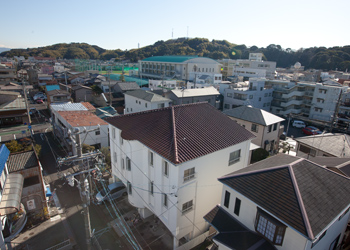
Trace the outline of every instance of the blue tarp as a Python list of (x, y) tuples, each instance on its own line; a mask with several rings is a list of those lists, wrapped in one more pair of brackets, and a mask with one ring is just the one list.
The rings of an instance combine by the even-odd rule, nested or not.
[(2, 144), (0, 148), (0, 177), (4, 169), (6, 161), (7, 162), (10, 152), (6, 146), (4, 145), (6, 144)]
[(48, 197), (52, 196), (52, 194), (50, 188), (51, 187), (46, 187), (46, 197)]

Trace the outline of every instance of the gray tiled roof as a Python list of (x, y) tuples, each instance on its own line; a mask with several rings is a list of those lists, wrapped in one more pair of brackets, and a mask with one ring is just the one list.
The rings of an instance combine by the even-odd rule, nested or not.
[(342, 158), (350, 158), (350, 136), (346, 134), (336, 134), (328, 133), (326, 134), (320, 134), (320, 135), (300, 137), (295, 139), (298, 142), (328, 153), (334, 156)]
[(342, 211), (350, 205), (350, 179), (340, 175), (308, 160), (281, 154), (251, 165), (246, 168), (219, 179), (223, 183), (229, 186), (272, 214), (277, 218), (298, 231), (307, 237), (313, 239), (321, 233), (332, 220), (339, 216)]
[(120, 88), (122, 91), (126, 91), (131, 90), (140, 89), (140, 86), (135, 82), (120, 82), (116, 84), (120, 87)]
[(138, 90), (127, 91), (125, 94), (125, 95), (129, 95), (146, 101), (153, 102), (161, 102), (159, 101), (171, 102), (171, 99), (166, 98), (162, 96), (152, 92), (143, 90), (142, 89), (138, 89)]
[(283, 121), (284, 119), (270, 113), (264, 110), (248, 106), (241, 106), (236, 108), (228, 110), (223, 111), (223, 113), (229, 116), (239, 119), (266, 126)]
[[(268, 250), (275, 250), (276, 248), (264, 238), (256, 233), (250, 230), (243, 225), (230, 215), (223, 209), (219, 206), (217, 206), (204, 216), (204, 219), (220, 232), (213, 239), (233, 249), (245, 249)], [(257, 244), (259, 246), (254, 248)]]
[(27, 169), (33, 167), (38, 166), (38, 160), (34, 151), (26, 151), (28, 152), (23, 152), (10, 154), (8, 161), (8, 171), (11, 172), (15, 172), (20, 170)]

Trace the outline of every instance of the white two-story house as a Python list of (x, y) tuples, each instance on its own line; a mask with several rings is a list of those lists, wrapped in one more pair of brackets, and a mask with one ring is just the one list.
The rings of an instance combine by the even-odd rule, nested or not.
[(137, 90), (128, 91), (124, 93), (125, 101), (125, 105), (124, 114), (126, 114), (145, 111), (155, 109), (166, 107), (169, 107), (172, 101), (172, 100), (152, 92), (139, 89)]
[(278, 150), (279, 140), (280, 135), (283, 133), (283, 125), (281, 129), (281, 122), (285, 120), (273, 114), (261, 109), (248, 106), (241, 106), (230, 110), (223, 111), (225, 114), (245, 128), (253, 133), (256, 137), (251, 142), (255, 144), (268, 151), (273, 152)]
[(166, 108), (135, 113), (106, 119), (109, 124), (112, 173), (115, 180), (121, 179), (127, 187), (129, 202), (136, 207), (143, 218), (153, 215), (158, 217), (173, 235), (173, 249), (189, 249), (201, 243), (209, 233), (209, 227), (202, 217), (214, 206), (220, 202), (220, 194), (222, 187), (216, 179), (233, 171), (246, 167), (248, 162), (250, 142), (255, 136), (207, 103), (190, 104), (174, 106)]
[(350, 198), (350, 179), (308, 160), (284, 154), (280, 154), (251, 165), (219, 179), (224, 185), (220, 204), (210, 211), (205, 218), (217, 232), (213, 239), (219, 250), (228, 249), (265, 249), (332, 250), (339, 249), (349, 220)]

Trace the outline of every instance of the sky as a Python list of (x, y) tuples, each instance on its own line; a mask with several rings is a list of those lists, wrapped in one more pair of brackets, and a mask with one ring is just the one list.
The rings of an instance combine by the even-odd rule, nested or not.
[(335, 0), (331, 1), (317, 0), (296, 0), (292, 1), (260, 0), (223, 0), (217, 1), (177, 0), (173, 1), (159, 0), (122, 0), (102, 0), (98, 1), (84, 0), (64, 0), (58, 1), (36, 0), (31, 1), (25, 0), (8, 1), (0, 0), (1, 17), (2, 23), (0, 30), (0, 47), (15, 48), (26, 48), (41, 47), (60, 43), (83, 42), (106, 49), (115, 49), (128, 50), (151, 45), (160, 40), (167, 40), (180, 37), (198, 38), (206, 38), (210, 40), (226, 40), (235, 44), (244, 44), (249, 47), (254, 45), (260, 47), (265, 47), (271, 44), (279, 45), (284, 49), (289, 48), (296, 50), (300, 48), (319, 47), (328, 47), (350, 45), (349, 18), (350, 0)]

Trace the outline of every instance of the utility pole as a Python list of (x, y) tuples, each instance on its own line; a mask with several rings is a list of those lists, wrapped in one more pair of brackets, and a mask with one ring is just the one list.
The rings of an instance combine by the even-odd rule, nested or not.
[[(91, 180), (90, 172), (96, 169), (90, 169), (88, 162), (86, 168), (84, 165), (84, 160), (87, 160), (87, 162), (91, 159), (96, 157), (101, 156), (101, 152), (95, 152), (83, 154), (82, 152), (82, 148), (80, 135), (83, 133), (87, 133), (101, 129), (98, 126), (98, 128), (90, 130), (85, 129), (81, 132), (79, 128), (76, 128), (73, 134), (76, 138), (70, 137), (76, 147), (77, 154), (76, 156), (68, 157), (63, 159), (59, 159), (59, 164), (67, 162), (77, 162), (79, 166), (80, 172), (72, 175), (66, 176), (69, 185), (74, 186), (74, 175), (80, 175), (80, 180), (76, 182), (78, 182), (83, 209), (84, 217), (84, 224), (86, 236), (86, 240), (87, 250), (92, 250), (91, 237), (92, 237), (91, 232), (91, 227), (89, 209), (91, 192), (90, 191), (90, 185), (89, 181)], [(88, 176), (85, 175), (88, 174)]]
[(28, 122), (28, 128), (30, 132), (31, 137), (33, 138), (32, 133), (31, 126), (31, 122), (30, 111), (28, 103), (26, 90), (25, 83), (23, 76), (22, 77), (22, 84), (24, 96), (24, 99), (27, 112)]
[(340, 90), (340, 91), (336, 105), (332, 120), (331, 121), (330, 131), (332, 134), (332, 132), (336, 118), (337, 118), (339, 110), (340, 101), (342, 97), (342, 90)]

